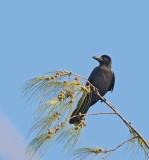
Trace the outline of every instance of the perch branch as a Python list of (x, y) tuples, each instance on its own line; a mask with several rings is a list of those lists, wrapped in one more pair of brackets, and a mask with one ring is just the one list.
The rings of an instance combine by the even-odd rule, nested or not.
[(89, 113), (86, 115), (94, 115), (105, 114), (109, 115), (110, 114), (116, 114), (112, 112), (98, 112), (96, 113)]
[(97, 94), (101, 101), (102, 101), (109, 106), (120, 119), (125, 123), (127, 127), (137, 134), (138, 136), (143, 142), (148, 149), (149, 151), (149, 145), (137, 130), (133, 127), (132, 126), (129, 122), (126, 122), (128, 121), (124, 119), (122, 115), (117, 111), (119, 110), (116, 110), (114, 106), (103, 97), (101, 96), (98, 89), (91, 84), (88, 80), (83, 77), (79, 76), (81, 75), (74, 74), (73, 75), (81, 78), (85, 80), (93, 89), (94, 90), (98, 93)]
[(107, 157), (103, 157), (103, 160), (106, 160), (111, 154), (124, 145), (130, 141), (135, 139), (139, 137), (138, 136), (134, 136), (136, 137), (133, 137), (127, 140), (115, 147), (115, 148), (110, 150), (106, 150), (105, 153), (109, 153), (105, 156)]

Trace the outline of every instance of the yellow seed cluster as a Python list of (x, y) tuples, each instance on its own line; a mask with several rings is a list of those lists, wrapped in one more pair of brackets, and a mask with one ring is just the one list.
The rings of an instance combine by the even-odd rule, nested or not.
[(103, 153), (105, 150), (103, 148), (99, 148), (94, 151), (96, 154)]
[(141, 138), (138, 138), (138, 142), (143, 148), (145, 145)]
[(71, 98), (70, 103), (71, 101), (71, 103), (75, 101), (74, 91), (73, 93), (71, 90), (67, 89), (68, 90), (63, 90), (58, 94), (57, 98), (61, 101), (67, 98)]
[(74, 92), (68, 89), (66, 91), (66, 96), (67, 98), (71, 98), (70, 103), (76, 102), (75, 101), (75, 97)]
[(129, 130), (129, 131), (133, 136), (137, 136), (137, 133), (132, 129)]
[(81, 89), (81, 91), (85, 92), (90, 93), (90, 86), (82, 86)]
[(52, 76), (48, 77), (48, 80), (53, 80), (57, 79), (57, 78), (62, 76), (65, 75), (65, 74), (70, 76), (71, 74), (72, 76), (72, 72), (69, 72), (64, 70), (62, 71), (56, 72), (56, 74)]
[(66, 92), (62, 90), (58, 95), (57, 97), (60, 101), (66, 98)]
[(134, 139), (130, 140), (130, 142), (133, 142), (137, 139), (137, 140), (140, 145), (140, 146), (144, 147), (145, 145), (143, 141), (132, 128), (130, 131), (130, 133), (134, 136), (138, 136), (138, 137)]
[(55, 113), (50, 117), (49, 122), (52, 122), (56, 120), (56, 118), (59, 118), (60, 116), (61, 115), (57, 112)]
[(90, 90), (90, 86), (86, 86), (86, 90), (89, 94)]
[(71, 97), (69, 98), (74, 98), (74, 92), (70, 91), (72, 90), (67, 89), (66, 92), (66, 97), (68, 98)]
[(86, 126), (85, 122), (86, 121), (82, 120), (81, 121), (77, 126), (75, 129), (77, 129), (75, 130), (81, 129)]
[(80, 82), (75, 80), (76, 81), (70, 81), (72, 82), (68, 81), (63, 81), (63, 83), (65, 86), (69, 86), (80, 85), (81, 83)]
[(54, 136), (55, 132), (54, 130), (50, 129), (49, 128), (48, 134), (48, 138), (52, 138)]
[(48, 132), (48, 138), (53, 138), (54, 135), (60, 130), (61, 130), (61, 128), (65, 126), (67, 123), (67, 121), (64, 121), (62, 122), (56, 126), (53, 127), (53, 129), (49, 129)]

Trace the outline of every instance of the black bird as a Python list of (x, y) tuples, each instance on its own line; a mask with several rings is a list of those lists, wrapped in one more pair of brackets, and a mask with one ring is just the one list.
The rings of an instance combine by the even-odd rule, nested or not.
[[(94, 69), (91, 73), (91, 74), (88, 79), (88, 80), (91, 84), (97, 88), (101, 96), (103, 96), (109, 91), (113, 91), (115, 80), (115, 76), (114, 71), (113, 73), (111, 69), (112, 61), (110, 57), (106, 55), (102, 55), (101, 57), (97, 56), (91, 57), (94, 59), (98, 61), (99, 62), (99, 66), (94, 68)], [(92, 89), (94, 88), (90, 87), (91, 91), (90, 93), (85, 96), (85, 99), (82, 95), (82, 97), (79, 101), (77, 105), (77, 107), (73, 112), (70, 118), (69, 123), (72, 124), (77, 125), (83, 120), (85, 116), (80, 115), (82, 114), (86, 114), (89, 108), (93, 105), (99, 100), (101, 100), (97, 94), (97, 92)], [(87, 83), (86, 85), (88, 86), (89, 84)]]

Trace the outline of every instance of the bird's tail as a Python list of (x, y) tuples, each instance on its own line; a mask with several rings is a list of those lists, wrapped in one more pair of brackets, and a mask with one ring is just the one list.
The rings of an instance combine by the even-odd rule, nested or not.
[(82, 97), (79, 101), (77, 107), (73, 112), (70, 118), (69, 123), (72, 124), (76, 124), (76, 125), (80, 123), (81, 121), (82, 120), (83, 120), (90, 106), (90, 101), (91, 97), (90, 96), (92, 95), (89, 94), (85, 96), (85, 98)]

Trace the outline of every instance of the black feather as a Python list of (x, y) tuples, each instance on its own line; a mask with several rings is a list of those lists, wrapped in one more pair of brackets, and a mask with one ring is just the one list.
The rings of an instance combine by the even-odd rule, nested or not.
[[(113, 91), (114, 86), (115, 82), (115, 74), (112, 72), (111, 67), (111, 58), (109, 57), (109, 60), (107, 64), (107, 58), (108, 56), (105, 55), (100, 57), (99, 56), (100, 60), (100, 65), (94, 69), (91, 73), (91, 74), (88, 79), (90, 83), (98, 89), (101, 96), (103, 96), (109, 91)], [(94, 91), (91, 87), (91, 92), (86, 95), (84, 99), (84, 95), (79, 101), (77, 107), (73, 112), (70, 118), (70, 121), (68, 121), (72, 124), (80, 123), (80, 122), (84, 116), (80, 116), (79, 113), (84, 114), (86, 114), (89, 108), (93, 105), (99, 100), (100, 100), (99, 96), (98, 96), (96, 91)], [(97, 58), (99, 57), (96, 57), (96, 60), (98, 60)], [(104, 58), (106, 58), (105, 60), (104, 62)], [(102, 62), (101, 60), (102, 57)], [(86, 85), (88, 85), (87, 83)]]

